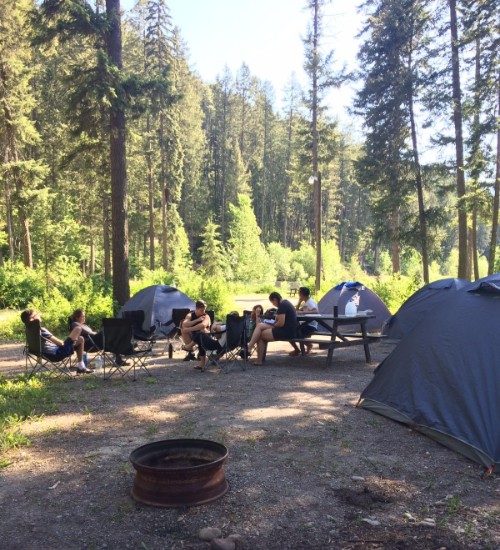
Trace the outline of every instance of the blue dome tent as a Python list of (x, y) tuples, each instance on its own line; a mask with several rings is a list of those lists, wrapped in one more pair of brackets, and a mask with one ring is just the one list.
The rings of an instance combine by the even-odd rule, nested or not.
[(173, 328), (172, 319), (172, 310), (185, 308), (194, 309), (195, 303), (192, 299), (174, 287), (166, 285), (155, 285), (144, 288), (138, 292), (126, 302), (119, 312), (119, 316), (125, 311), (135, 311), (140, 310), (144, 311), (145, 317), (142, 329), (147, 332), (156, 326), (156, 336), (167, 336)]
[(488, 468), (500, 466), (500, 341), (498, 337), (500, 324), (500, 272), (489, 277), (468, 285), (446, 302), (446, 306), (432, 310), (408, 333), (403, 337), (395, 349), (375, 370), (374, 378), (361, 394), (360, 406), (392, 419), (404, 423)]
[(412, 330), (415, 325), (428, 313), (445, 306), (446, 302), (453, 297), (454, 292), (460, 290), (471, 283), (463, 279), (449, 278), (432, 282), (418, 290), (404, 302), (396, 313), (390, 317), (386, 325), (384, 326), (383, 333), (391, 339), (400, 339), (405, 335)]
[[(321, 314), (332, 314), (334, 306), (338, 306), (338, 314), (344, 315), (347, 304), (356, 293), (359, 297), (358, 311), (371, 310), (376, 317), (367, 321), (367, 330), (371, 332), (380, 331), (385, 321), (390, 317), (390, 313), (386, 306), (379, 296), (359, 282), (351, 281), (343, 282), (333, 288), (322, 297), (318, 304), (318, 309)], [(359, 328), (352, 326), (347, 326), (342, 329)]]

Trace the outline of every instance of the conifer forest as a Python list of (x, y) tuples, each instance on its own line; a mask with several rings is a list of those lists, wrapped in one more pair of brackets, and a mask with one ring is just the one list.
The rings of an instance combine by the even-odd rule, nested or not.
[[(163, 281), (181, 283), (195, 277), (228, 283), (272, 285), (278, 280), (307, 282), (318, 290), (342, 277), (414, 274), (420, 284), (446, 275), (474, 280), (500, 269), (498, 220), (500, 167), (498, 31), (498, 3), (492, 0), (362, 0), (358, 8), (363, 20), (356, 71), (348, 71), (336, 62), (336, 53), (343, 45), (328, 49), (323, 42), (336, 20), (322, 16), (337, 0), (303, 0), (309, 23), (303, 30), (303, 64), (308, 84), (301, 84), (293, 75), (283, 91), (256, 77), (245, 62), (235, 73), (222, 63), (214, 82), (204, 82), (191, 65), (189, 47), (170, 12), (168, 0), (139, 0), (131, 10), (124, 10), (119, 0), (0, 0), (0, 272), (0, 288), (14, 272), (38, 272), (46, 293), (62, 273), (76, 272), (87, 281), (102, 281), (117, 305), (130, 297), (132, 280), (159, 272)], [(349, 115), (359, 120), (360, 135), (347, 133), (327, 109), (337, 87), (350, 82), (357, 90)], [(2, 308), (22, 305), (2, 296)], [(316, 267), (318, 245), (321, 249), (319, 272)]]

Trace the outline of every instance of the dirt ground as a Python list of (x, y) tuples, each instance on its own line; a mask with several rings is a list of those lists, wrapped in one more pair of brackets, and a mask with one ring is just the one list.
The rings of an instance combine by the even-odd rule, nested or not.
[[(354, 406), (360, 393), (370, 380), (373, 369), (393, 348), (384, 342), (372, 346), (373, 364), (365, 364), (362, 347), (335, 351), (333, 368), (325, 369), (325, 352), (290, 359), (288, 344), (272, 343), (265, 366), (242, 370), (238, 365), (225, 374), (214, 368), (202, 373), (193, 369), (194, 362), (183, 362), (179, 353), (171, 361), (164, 355), (155, 355), (148, 361), (154, 380), (141, 376), (137, 382), (115, 379), (104, 382), (98, 375), (82, 376), (61, 384), (59, 412), (23, 425), (34, 444), (8, 453), (13, 464), (0, 471), (0, 547), (7, 549), (71, 549), (75, 548), (203, 549), (211, 546), (199, 538), (199, 530), (208, 526), (220, 529), (223, 537), (238, 534), (237, 549), (319, 548), (368, 549), (414, 549), (497, 548), (500, 542), (498, 517), (500, 489), (499, 476), (481, 479), (481, 467), (404, 426)], [(135, 503), (130, 496), (134, 473), (127, 457), (134, 448), (150, 441), (182, 437), (211, 439), (224, 443), (230, 451), (225, 470), (231, 488), (225, 496), (210, 505), (182, 509), (153, 508)], [(21, 344), (0, 345), (0, 374), (12, 375), (22, 370)]]

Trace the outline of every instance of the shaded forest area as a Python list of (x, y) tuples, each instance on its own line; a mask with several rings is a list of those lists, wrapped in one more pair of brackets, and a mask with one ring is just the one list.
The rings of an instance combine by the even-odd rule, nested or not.
[[(131, 11), (121, 15), (119, 0), (3, 0), (0, 6), (0, 174), (1, 188), (0, 265), (21, 261), (27, 269), (43, 269), (48, 290), (51, 272), (62, 262), (76, 265), (85, 277), (112, 281), (114, 303), (122, 304), (130, 295), (129, 279), (160, 269), (178, 283), (193, 273), (245, 283), (273, 283), (275, 279), (323, 282), (335, 277), (335, 264), (356, 265), (370, 275), (404, 272), (407, 262), (419, 261), (422, 282), (442, 273), (473, 279), (498, 269), (499, 129), (498, 16), (494, 0), (365, 0), (359, 7), (364, 19), (357, 74), (348, 74), (335, 66), (335, 54), (322, 48), (323, 38), (335, 25), (335, 18), (323, 19), (327, 0), (305, 0), (311, 23), (304, 31), (304, 66), (308, 83), (304, 90), (293, 76), (286, 90), (278, 91), (254, 76), (246, 63), (234, 74), (224, 66), (214, 83), (205, 83), (190, 67), (188, 47), (171, 17), (167, 0), (140, 0)], [(328, 90), (356, 80), (358, 92), (352, 114), (363, 118), (362, 140), (346, 133), (328, 113)], [(312, 265), (318, 241), (324, 243), (320, 280)], [(276, 109), (276, 94), (283, 93), (282, 109)]]

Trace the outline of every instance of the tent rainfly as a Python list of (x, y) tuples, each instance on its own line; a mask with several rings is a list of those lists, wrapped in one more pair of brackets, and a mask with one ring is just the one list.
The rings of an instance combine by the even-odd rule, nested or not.
[[(338, 306), (338, 313), (344, 316), (347, 303), (357, 294), (359, 300), (358, 311), (371, 310), (376, 317), (367, 321), (367, 330), (373, 332), (381, 330), (384, 323), (391, 315), (386, 306), (379, 296), (359, 282), (350, 281), (340, 283), (325, 294), (318, 303), (318, 309), (320, 314), (332, 314), (334, 306)], [(355, 325), (343, 327), (347, 332), (355, 328), (360, 328)]]
[(362, 407), (397, 421), (402, 422), (488, 468), (500, 466), (500, 455), (500, 273), (466, 286), (452, 296), (444, 306), (430, 311), (399, 343), (390, 355), (377, 367), (373, 379), (361, 394), (360, 403)]
[(172, 310), (185, 308), (194, 309), (195, 305), (194, 301), (176, 288), (166, 285), (152, 285), (141, 290), (128, 300), (120, 310), (119, 315), (124, 311), (133, 311), (142, 310), (145, 314), (145, 319), (142, 329), (148, 332), (152, 327), (156, 327), (156, 334), (165, 336), (169, 334), (173, 328), (172, 321)]
[(417, 291), (404, 302), (396, 313), (390, 317), (383, 329), (383, 333), (391, 339), (400, 339), (414, 328), (423, 317), (428, 313), (445, 306), (446, 301), (453, 297), (455, 291), (460, 290), (470, 283), (463, 279), (451, 278), (436, 281), (428, 284)]

